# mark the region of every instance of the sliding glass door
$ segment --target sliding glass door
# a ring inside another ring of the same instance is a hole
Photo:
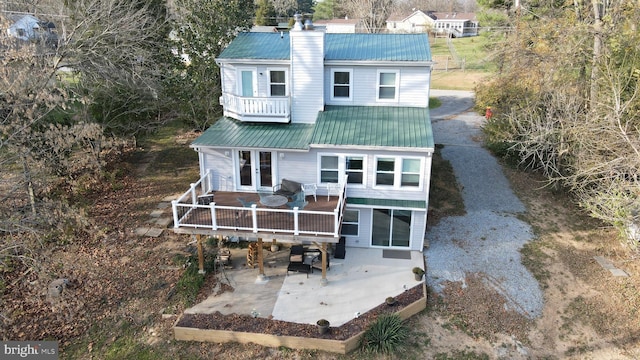
[[[373,209],[372,226],[372,246],[389,247],[410,247],[410,242],[412,213],[410,210],[388,209]]]

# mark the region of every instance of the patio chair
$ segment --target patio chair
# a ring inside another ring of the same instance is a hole
[[[337,183],[328,183],[327,186],[327,201],[329,201],[330,196],[334,195],[335,196],[339,196],[341,188],[341,184]]]
[[[287,276],[289,271],[302,272],[306,273],[308,279],[309,274],[312,270],[312,269],[310,264],[305,264],[304,259],[304,247],[301,245],[293,245],[290,250],[289,263],[287,269]]]
[[[312,269],[322,270],[322,257],[326,256],[326,262],[327,270],[330,270],[330,257],[327,252],[322,253],[324,252],[319,251],[319,255],[314,258],[312,262]]]
[[[258,192],[258,193],[260,200],[264,199],[267,196],[273,195],[273,193],[263,192]]]
[[[301,184],[297,182],[290,180],[286,179],[282,179],[281,183],[274,186],[273,189],[273,194],[280,195],[288,197],[291,197],[298,193],[302,191]]]
[[[317,188],[317,184],[313,183],[314,184],[303,184],[302,187],[302,191],[305,197],[308,196],[313,195],[314,199],[314,201],[317,201],[317,193],[316,195]]]
[[[243,207],[248,208],[255,204],[255,202],[247,200],[248,199],[242,198],[237,198],[237,200],[241,203]]]

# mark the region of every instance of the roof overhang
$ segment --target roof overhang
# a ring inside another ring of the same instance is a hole
[[[343,60],[325,60],[325,65],[338,66],[352,66],[356,65],[369,66],[379,66],[402,67],[429,67],[434,65],[436,63],[433,61],[365,61]]]

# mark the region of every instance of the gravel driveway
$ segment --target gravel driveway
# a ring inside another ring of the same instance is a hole
[[[467,215],[442,218],[437,225],[427,229],[426,236],[431,246],[424,251],[428,266],[426,281],[430,287],[439,292],[446,281],[462,282],[464,287],[466,274],[481,273],[486,281],[506,298],[510,307],[531,318],[540,316],[544,305],[543,295],[537,282],[532,275],[521,263],[520,248],[534,237],[529,224],[516,219],[517,214],[525,211],[524,205],[514,194],[497,161],[476,139],[480,134],[480,126],[485,119],[470,110],[474,97],[473,92],[432,90],[430,96],[439,98],[443,103],[440,108],[432,110],[431,114],[435,143],[444,145],[442,156],[451,163],[461,191]]]

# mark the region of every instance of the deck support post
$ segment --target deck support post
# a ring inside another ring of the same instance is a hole
[[[199,274],[205,274],[204,265],[204,254],[202,241],[202,237],[201,233],[196,235],[197,243],[198,260],[199,266]]]
[[[258,279],[263,281],[266,277],[264,271],[264,265],[263,246],[263,242],[262,238],[258,238],[257,242],[258,244],[258,250],[257,248],[258,254],[258,260],[259,270]]]
[[[328,281],[326,277],[327,261],[327,257],[329,256],[327,252],[327,244],[328,243],[324,242],[321,245],[321,250],[322,254],[321,259],[322,259],[321,263],[322,267],[322,275],[320,283],[322,287],[328,285]]]

